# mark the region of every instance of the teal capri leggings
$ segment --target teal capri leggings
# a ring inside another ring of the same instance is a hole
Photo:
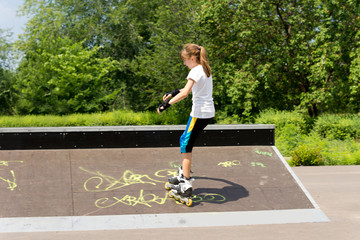
[[[196,139],[201,131],[207,126],[212,119],[212,118],[207,119],[203,119],[192,117],[190,116],[188,121],[187,126],[184,132],[180,138],[180,147],[181,153],[191,153]]]

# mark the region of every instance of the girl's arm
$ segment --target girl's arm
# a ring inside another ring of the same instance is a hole
[[[171,96],[172,98],[171,94],[166,94],[163,96],[163,100],[165,101],[163,104],[160,104],[157,110],[157,111],[160,115],[162,111],[163,111],[172,105],[186,98],[191,91],[195,81],[191,79],[188,79],[188,81],[184,88],[178,91],[180,91],[180,92],[168,102],[166,102]]]
[[[189,94],[190,93],[195,82],[194,80],[190,79],[189,78],[184,88],[180,90],[180,93],[178,94],[169,101],[169,104],[172,105],[186,98]]]

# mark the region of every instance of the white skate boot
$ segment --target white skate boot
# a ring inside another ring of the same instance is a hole
[[[178,174],[179,175],[175,176],[169,178],[167,183],[165,185],[165,189],[167,190],[174,189],[174,187],[180,183],[180,180],[183,175],[182,167],[179,167],[178,170]]]
[[[180,178],[180,182],[179,184],[174,186],[169,192],[169,196],[170,198],[174,198],[182,203],[184,203],[188,206],[190,207],[192,204],[192,198],[191,200],[192,192],[192,184],[195,179],[193,178],[188,179],[183,176]]]

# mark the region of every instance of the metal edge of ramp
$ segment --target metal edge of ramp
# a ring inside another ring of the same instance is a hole
[[[314,207],[316,209],[320,209],[318,205],[307,190],[300,180],[296,175],[287,162],[279,151],[275,146],[272,146],[273,149],[277,155],[281,160],[287,169],[299,186],[305,194]]]

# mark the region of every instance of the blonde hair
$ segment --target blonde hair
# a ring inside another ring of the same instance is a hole
[[[188,59],[195,55],[197,62],[197,63],[201,64],[208,78],[209,77],[211,76],[211,70],[207,56],[207,53],[204,47],[203,46],[199,46],[195,44],[191,44],[191,43],[185,45],[180,53],[181,58],[184,59]]]

